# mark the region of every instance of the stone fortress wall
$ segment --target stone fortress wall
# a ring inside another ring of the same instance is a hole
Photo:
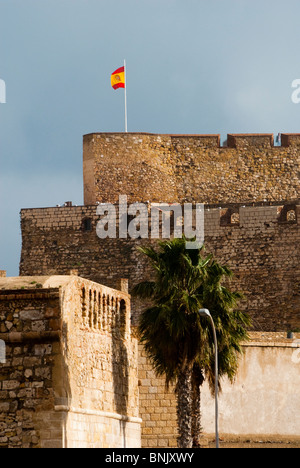
[[[0,340],[5,343],[5,360],[0,365],[0,448],[53,448],[140,447],[141,423],[139,417],[137,340],[131,336],[130,313],[130,299],[128,293],[114,290],[75,276],[41,276],[35,277],[0,278]]]
[[[300,327],[300,274],[298,264],[299,253],[300,181],[300,134],[281,134],[281,146],[274,146],[273,134],[237,135],[227,135],[227,147],[220,147],[220,135],[159,135],[139,133],[118,134],[106,133],[93,133],[83,137],[83,169],[85,206],[23,210],[21,214],[22,236],[23,243],[20,270],[21,275],[66,273],[73,268],[78,268],[79,274],[94,281],[113,287],[118,277],[129,278],[129,289],[149,273],[147,263],[137,251],[137,246],[147,243],[148,239],[99,239],[96,234],[96,228],[99,218],[96,214],[97,203],[118,203],[120,195],[127,195],[128,203],[145,202],[149,209],[154,202],[177,203],[205,203],[205,244],[208,250],[216,254],[218,259],[229,264],[235,274],[235,286],[246,293],[244,307],[253,315],[256,329],[273,331]],[[140,306],[137,300],[133,300],[133,317],[136,324]]]
[[[192,202],[215,203],[240,203],[260,201],[278,201],[299,199],[300,177],[300,134],[281,134],[281,146],[274,146],[273,134],[228,135],[226,147],[220,147],[220,135],[166,135],[135,133],[122,134],[102,133],[93,133],[83,137],[84,205],[94,205],[97,201],[117,203],[119,194],[128,195],[130,203],[141,201],[176,203]]]
[[[253,318],[255,329],[269,331],[287,331],[300,328],[300,272],[299,268],[300,248],[300,202],[285,205],[276,203],[263,203],[256,206],[232,205],[215,206],[206,205],[204,220],[206,250],[215,254],[218,259],[231,267],[234,273],[233,287],[244,292],[245,298],[241,306],[250,313]],[[99,239],[96,233],[96,227],[100,217],[96,214],[97,206],[84,206],[22,210],[21,218],[23,241],[20,275],[67,274],[70,269],[77,269],[80,276],[114,288],[119,277],[128,278],[130,289],[143,278],[150,278],[151,272],[147,260],[138,252],[137,247],[157,242],[151,239]],[[141,307],[140,302],[132,297],[133,324],[136,324]],[[85,221],[89,219],[88,230],[85,229]]]
[[[219,421],[221,437],[221,447],[258,448],[264,447],[273,448],[300,448],[300,402],[299,395],[300,375],[299,371],[300,361],[300,333],[294,335],[294,339],[287,339],[285,333],[251,332],[251,341],[244,345],[244,354],[240,361],[239,370],[233,385],[226,379],[222,380],[222,392],[219,398]],[[172,385],[167,391],[164,384],[164,379],[157,377],[148,359],[142,346],[140,345],[139,365],[140,393],[139,401],[140,407],[140,413],[143,420],[142,429],[142,443],[144,447],[158,447],[165,448],[177,446],[176,401]],[[214,448],[215,402],[211,395],[206,382],[201,389],[201,402],[202,424],[204,434],[201,444],[205,447],[210,441],[210,446]]]
[[[299,437],[300,430],[298,414],[299,362],[292,358],[300,343],[286,339],[286,332],[300,329],[300,298],[299,237],[300,209],[299,193],[300,177],[300,134],[281,134],[281,146],[274,146],[273,135],[228,135],[226,146],[220,147],[220,135],[171,135],[94,133],[84,137],[84,207],[70,206],[21,210],[22,240],[20,275],[68,274],[70,269],[76,269],[83,278],[115,288],[118,278],[128,278],[130,288],[139,281],[150,276],[149,266],[138,252],[136,247],[149,243],[149,239],[99,239],[95,233],[99,217],[96,213],[98,203],[118,203],[120,195],[127,195],[129,203],[140,202],[147,203],[148,210],[154,202],[177,203],[205,203],[205,245],[208,252],[213,252],[219,260],[228,264],[236,275],[232,286],[246,293],[242,306],[253,317],[254,329],[260,332],[259,341],[254,337],[249,345],[234,387],[225,386],[225,395],[221,405],[221,432],[246,436],[251,431],[261,437]],[[176,435],[174,396],[164,393],[164,380],[156,378],[141,348],[139,356],[139,393],[140,415],[142,419],[142,444],[146,447],[171,447],[175,445]],[[206,391],[203,396],[205,407],[204,430],[209,433],[213,431],[212,401]],[[141,304],[135,299],[132,303],[132,322],[136,325]],[[282,382],[278,386],[278,375],[282,375]]]

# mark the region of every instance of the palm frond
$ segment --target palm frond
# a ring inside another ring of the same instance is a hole
[[[144,344],[147,353],[158,375],[165,375],[167,383],[176,380],[182,362],[197,363],[203,371],[212,390],[214,386],[214,354],[213,337],[210,323],[200,318],[198,312],[199,308],[208,308],[212,315],[216,326],[219,349],[219,367],[220,377],[227,375],[230,380],[234,379],[238,367],[239,357],[243,351],[242,343],[248,339],[247,329],[252,325],[248,315],[236,309],[242,297],[242,293],[229,289],[229,282],[234,275],[228,266],[218,263],[211,254],[207,255],[204,248],[191,250],[186,250],[186,238],[159,242],[157,251],[152,247],[143,247],[138,250],[148,257],[152,265],[154,273],[154,281],[144,281],[133,288],[133,294],[144,299],[152,299],[154,306],[147,308],[141,316],[139,329],[141,340]]]
[[[152,281],[145,281],[138,283],[131,291],[131,295],[142,298],[143,299],[148,299],[152,298],[155,294],[156,290],[156,282]]]

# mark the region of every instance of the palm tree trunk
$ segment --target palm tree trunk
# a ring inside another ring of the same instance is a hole
[[[193,448],[201,448],[200,441],[200,437],[202,432],[201,419],[201,387],[204,381],[204,378],[201,370],[196,363],[193,368],[192,375],[192,434]]]
[[[179,432],[178,441],[178,448],[192,448],[192,420],[191,416],[192,404],[192,367],[189,363],[181,367],[181,369],[179,373],[176,387],[177,403],[177,412],[178,434]]]

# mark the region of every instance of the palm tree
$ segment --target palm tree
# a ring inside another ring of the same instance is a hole
[[[244,297],[240,292],[231,291],[228,286],[230,280],[233,276],[232,272],[227,266],[221,265],[212,258],[207,266],[203,282],[198,291],[202,297],[201,304],[203,308],[209,309],[214,321],[216,329],[218,345],[219,381],[219,389],[221,392],[220,378],[227,377],[233,384],[238,368],[240,355],[243,354],[242,343],[249,339],[248,330],[251,326],[251,320],[249,316],[237,309],[238,302]],[[196,382],[193,388],[193,396],[195,408],[199,408],[201,399],[200,390],[205,377],[209,385],[212,395],[215,391],[215,374],[214,370],[215,358],[214,352],[212,330],[209,323],[207,331],[207,340],[203,345],[202,353],[196,361]],[[201,424],[201,415],[200,411],[194,412],[192,416],[194,420],[193,426],[199,430],[193,432],[193,447],[199,446],[199,439]]]
[[[235,305],[242,295],[232,292],[222,285],[224,278],[228,278],[232,275],[228,267],[219,265],[211,255],[203,256],[203,249],[187,250],[185,238],[161,242],[157,251],[152,247],[143,247],[138,249],[149,258],[155,273],[154,281],[143,281],[136,286],[131,293],[144,299],[151,299],[152,305],[141,314],[139,329],[141,340],[157,374],[166,376],[166,386],[174,382],[177,399],[177,413],[179,436],[177,445],[181,448],[188,448],[198,446],[201,427],[200,398],[200,389],[205,375],[212,389],[214,385],[214,352],[210,327],[200,317],[198,312],[201,307],[209,308],[216,324],[220,353],[220,376],[227,375],[233,379],[237,369],[238,361],[237,354],[242,351],[240,342],[248,337],[245,327],[250,324],[247,316],[235,310]]]

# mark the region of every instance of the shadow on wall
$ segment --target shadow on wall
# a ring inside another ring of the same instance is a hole
[[[64,406],[68,408],[72,402],[72,395],[70,369],[69,365],[70,359],[69,353],[68,338],[69,337],[68,324],[64,321],[62,325],[62,331],[60,345],[60,349],[62,358],[59,364],[59,369],[56,377],[57,379],[57,388],[59,389],[59,393],[56,396],[56,404]],[[64,412],[66,413],[62,413],[62,425],[63,429],[62,438],[62,444],[63,448],[68,448],[67,427],[67,423],[69,412]]]
[[[123,418],[120,421],[120,432],[122,433],[123,441],[123,448],[126,448],[126,428],[128,412],[129,379],[129,364],[128,351],[126,345],[126,314],[127,314],[125,301],[122,299],[119,304],[119,322],[112,332],[112,356],[113,378],[114,395],[116,412]],[[114,304],[110,304],[110,305],[114,311]]]

